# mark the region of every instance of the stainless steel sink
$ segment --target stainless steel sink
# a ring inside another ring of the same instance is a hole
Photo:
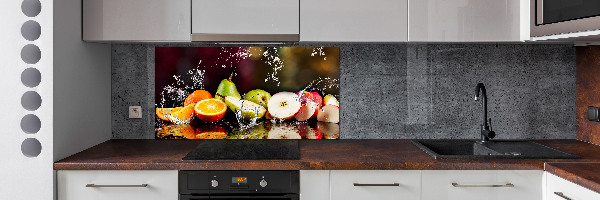
[[[573,159],[580,158],[579,156],[565,152],[531,141],[505,141],[507,140],[492,141],[481,143],[476,140],[412,140],[413,143],[427,153],[436,159],[451,158],[503,158],[526,159]]]

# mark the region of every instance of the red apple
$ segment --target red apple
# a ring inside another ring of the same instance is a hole
[[[334,105],[330,105],[330,104],[322,107],[319,111],[317,115],[317,120],[322,122],[339,123],[339,107]]]
[[[308,103],[303,104],[299,111],[295,116],[296,120],[301,121],[306,121],[308,120],[316,117],[319,109],[319,105],[317,103],[310,101],[306,102]]]

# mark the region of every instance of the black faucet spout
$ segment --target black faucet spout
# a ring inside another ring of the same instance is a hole
[[[486,142],[495,137],[495,132],[490,129],[487,118],[487,96],[485,87],[483,83],[478,83],[476,87],[475,95],[474,100],[478,102],[481,98],[483,112],[482,113],[482,118],[483,120],[481,126],[481,142]]]

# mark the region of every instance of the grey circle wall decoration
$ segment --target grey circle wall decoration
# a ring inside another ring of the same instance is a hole
[[[41,81],[41,75],[40,71],[34,68],[28,68],[24,70],[21,75],[21,80],[24,85],[31,88],[35,87],[39,85]]]
[[[29,17],[34,17],[38,15],[41,11],[41,2],[38,0],[24,0],[21,5],[21,9],[24,14]]]
[[[41,27],[39,23],[35,21],[31,20],[29,20],[22,25],[21,29],[21,33],[24,38],[29,41],[33,41],[38,39],[40,37],[41,33]]]
[[[32,44],[28,44],[23,47],[21,51],[21,57],[24,62],[28,64],[36,64],[41,58],[41,51],[38,46]]]
[[[28,91],[24,93],[21,99],[21,103],[24,109],[31,111],[37,110],[41,105],[42,101],[41,96],[36,92],[32,91]]]
[[[27,138],[22,142],[21,149],[22,153],[27,157],[37,157],[41,152],[42,148],[41,144],[37,139],[33,138]]]
[[[41,120],[36,115],[32,114],[26,114],[21,120],[20,124],[23,131],[28,134],[34,134],[38,132],[41,128]]]

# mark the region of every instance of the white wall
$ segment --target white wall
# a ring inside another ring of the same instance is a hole
[[[41,0],[41,11],[36,17],[27,17],[21,10],[22,0],[2,0],[0,4],[0,46],[0,98],[0,122],[3,126],[0,130],[0,199],[4,200],[21,199],[53,199],[53,171],[52,167],[53,161],[53,97],[53,74],[52,65],[53,61],[52,40],[53,35],[52,8],[52,1]],[[26,40],[21,34],[21,25],[28,20],[33,20],[39,23],[41,27],[41,37],[33,41]],[[28,67],[38,68],[42,77],[39,85],[32,88],[26,87],[21,81],[21,73]],[[23,47],[29,44],[37,45],[41,51],[41,59],[36,64],[26,64],[21,58],[20,54]],[[34,134],[26,134],[21,128],[20,124],[22,117],[28,114],[34,114],[39,117],[41,123],[40,130]],[[42,99],[41,105],[38,109],[31,111],[24,109],[21,104],[21,96],[28,91],[38,92]],[[24,140],[29,138],[37,140],[41,143],[41,153],[35,157],[26,157],[21,151],[21,145]]]
[[[81,11],[81,0],[54,0],[54,118],[54,162],[110,139],[112,135],[111,130],[111,69],[110,48],[109,44],[90,43],[82,42]]]

